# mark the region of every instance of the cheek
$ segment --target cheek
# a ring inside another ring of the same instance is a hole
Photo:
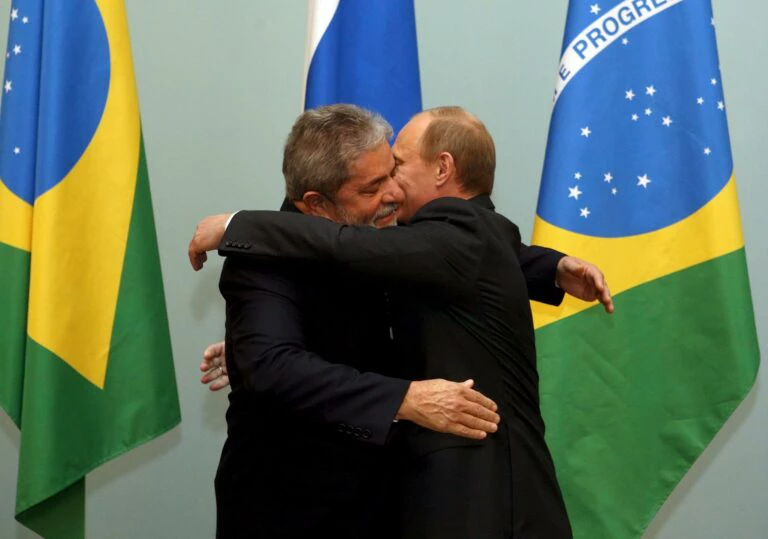
[[[360,215],[363,221],[367,222],[374,217],[377,212],[382,201],[381,196],[377,195],[378,196],[370,197],[365,200],[359,205]]]
[[[409,182],[407,187],[404,191],[406,195],[406,199],[409,205],[420,205],[425,195],[423,186],[417,182]]]
[[[407,174],[398,171],[394,178],[397,183],[407,198],[413,191],[414,187]]]

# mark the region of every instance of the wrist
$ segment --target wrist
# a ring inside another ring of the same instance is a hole
[[[411,419],[413,407],[412,400],[413,393],[416,382],[410,382],[408,389],[402,401],[400,406],[395,415],[395,420],[407,420]]]
[[[557,264],[555,273],[554,278],[554,283],[555,287],[560,289],[562,288],[561,281],[561,277],[566,270],[565,267],[567,256],[562,256]]]

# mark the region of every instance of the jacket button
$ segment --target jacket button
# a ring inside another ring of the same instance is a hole
[[[363,439],[367,439],[371,438],[372,434],[370,430],[369,429],[365,429],[362,434]]]

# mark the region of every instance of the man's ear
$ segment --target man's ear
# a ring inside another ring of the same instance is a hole
[[[453,156],[448,152],[441,152],[436,158],[437,169],[436,186],[439,188],[444,186],[447,181],[455,175],[455,164]]]
[[[312,191],[308,191],[303,195],[302,199],[294,202],[297,207],[302,213],[326,218],[332,220],[335,218],[335,208],[328,198],[318,192]]]

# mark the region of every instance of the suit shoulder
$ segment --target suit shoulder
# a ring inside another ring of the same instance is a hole
[[[268,292],[291,298],[298,298],[300,289],[299,282],[291,269],[285,264],[271,264],[260,261],[255,261],[239,257],[227,257],[224,262],[219,282],[220,291],[225,298],[235,295],[240,295],[244,290]]]
[[[468,200],[456,197],[439,197],[425,204],[417,213],[418,214],[453,210],[461,212],[476,213],[474,210],[480,207]]]
[[[510,234],[520,238],[521,236],[518,226],[512,221],[505,216],[499,213],[495,212],[488,212],[492,214],[492,218],[497,225]]]
[[[482,211],[488,211],[465,199],[453,197],[442,197],[431,201],[424,205],[414,216],[410,224],[415,224],[425,222],[446,222],[455,224],[475,222],[479,219]]]

